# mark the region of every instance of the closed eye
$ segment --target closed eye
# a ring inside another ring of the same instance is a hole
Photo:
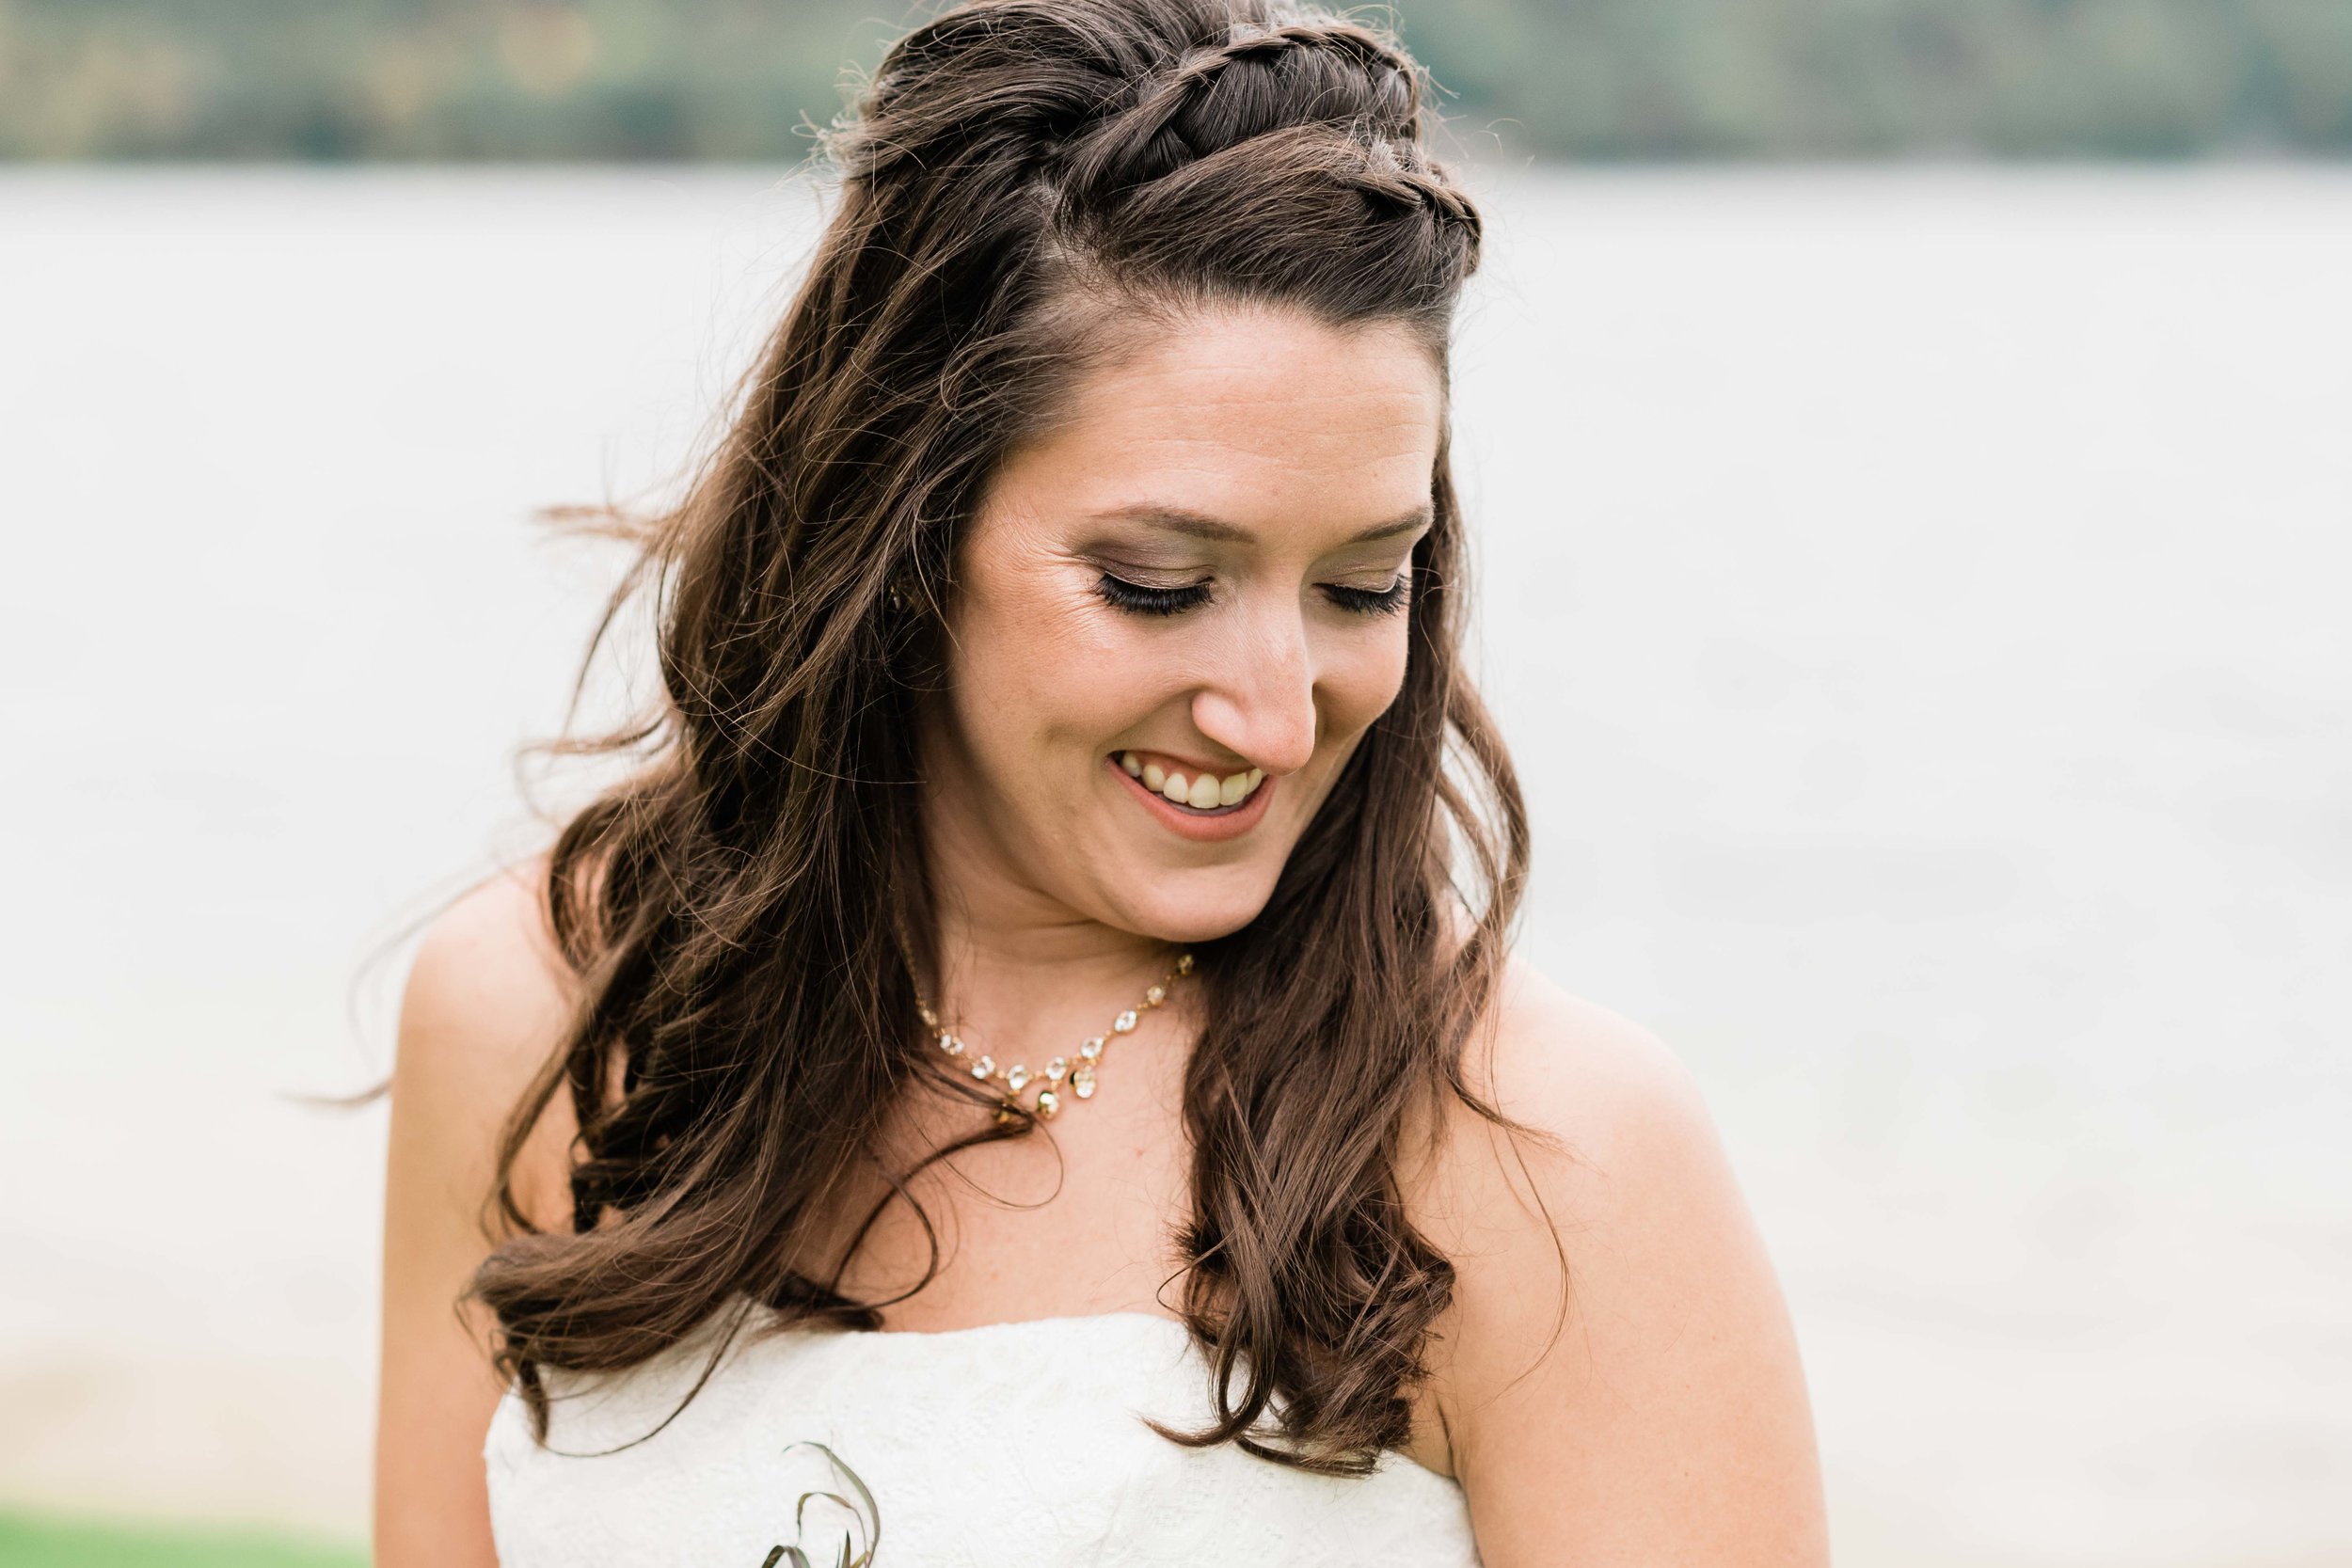
[[[1357,613],[1371,615],[1392,613],[1404,608],[1408,594],[1409,574],[1401,573],[1387,589],[1374,591],[1333,584],[1324,586],[1324,593],[1339,607]]]
[[[1106,604],[1129,613],[1171,617],[1207,603],[1212,595],[1208,582],[1165,587],[1136,583],[1106,573],[1099,577],[1095,592]],[[1406,607],[1409,590],[1409,573],[1401,573],[1388,588],[1369,590],[1336,584],[1322,585],[1323,594],[1337,607],[1354,613],[1367,615],[1391,614]]]
[[[1097,594],[1112,607],[1134,613],[1163,616],[1178,614],[1206,602],[1210,596],[1209,585],[1204,582],[1168,588],[1135,583],[1105,573],[1101,576],[1096,586]]]

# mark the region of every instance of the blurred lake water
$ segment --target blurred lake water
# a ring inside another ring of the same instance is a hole
[[[2344,1050],[2352,993],[2352,171],[2241,166],[2174,170],[1477,173],[1493,236],[1457,351],[1457,445],[1478,537],[1483,676],[1518,753],[1539,833],[1527,949],[1562,982],[1657,1029],[1703,1079],[1788,1286],[1814,1384],[1841,1559],[1845,1563],[2308,1566],[2352,1558],[2352,1075]],[[529,525],[532,506],[633,493],[678,470],[785,298],[814,230],[810,191],[772,171],[105,172],[22,168],[0,176],[1,707],[13,740],[0,944],[0,1501],[287,1521],[357,1534],[366,1507],[382,1118],[291,1102],[367,1084],[386,1066],[400,963],[361,961],[491,862],[532,845],[509,755],[559,722],[572,664],[615,562]]]

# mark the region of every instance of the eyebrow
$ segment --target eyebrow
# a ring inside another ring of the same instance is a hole
[[[1215,542],[1255,543],[1258,536],[1235,524],[1187,509],[1150,503],[1138,503],[1096,513],[1092,520],[1137,523],[1190,537]],[[1425,502],[1411,512],[1360,531],[1343,542],[1345,546],[1386,539],[1431,526],[1434,521],[1434,506]]]

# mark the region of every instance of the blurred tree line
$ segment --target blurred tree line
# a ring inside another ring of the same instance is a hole
[[[2142,158],[2249,151],[2352,152],[2352,0],[1402,0],[1358,10],[1393,21],[1444,89],[1454,139],[1466,148],[1587,159],[1977,155]],[[914,0],[0,0],[0,157],[52,159],[797,159],[842,105],[842,67],[871,68],[889,39],[933,8]]]

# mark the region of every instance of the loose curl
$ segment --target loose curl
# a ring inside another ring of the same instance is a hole
[[[944,13],[898,41],[829,142],[840,203],[731,427],[679,506],[656,521],[630,585],[655,592],[663,701],[641,727],[587,746],[644,752],[644,767],[562,828],[545,882],[556,942],[580,982],[573,1026],[506,1126],[496,1200],[512,1232],[474,1279],[543,1441],[548,1410],[539,1370],[612,1370],[642,1363],[729,1310],[874,1329],[888,1304],[846,1295],[837,1227],[856,1178],[883,1177],[889,1203],[915,1200],[879,1151],[885,1113],[930,1068],[898,918],[930,964],[930,893],[917,829],[916,709],[944,674],[943,612],[961,535],[994,471],[1086,371],[1140,333],[1219,302],[1297,309],[1330,325],[1403,325],[1443,364],[1454,305],[1479,257],[1479,214],[1424,148],[1422,73],[1392,39],[1361,24],[1256,0],[978,0]],[[1495,992],[1528,855],[1525,816],[1509,759],[1461,667],[1463,525],[1443,442],[1431,479],[1435,523],[1415,549],[1406,672],[1247,928],[1199,948],[1204,1025],[1185,1069],[1184,1117],[1194,1148],[1182,1313],[1214,1369],[1215,1421],[1174,1441],[1224,1444],[1312,1470],[1359,1475],[1406,1440],[1428,1334],[1453,1295],[1453,1269],[1408,1222],[1398,1172],[1448,1101],[1500,1122],[1463,1073],[1464,1045]],[[513,1184],[525,1139],[560,1092],[577,1114],[570,1233],[534,1231]],[[1026,1117],[931,1151],[924,1165],[985,1139],[1032,1132]]]

